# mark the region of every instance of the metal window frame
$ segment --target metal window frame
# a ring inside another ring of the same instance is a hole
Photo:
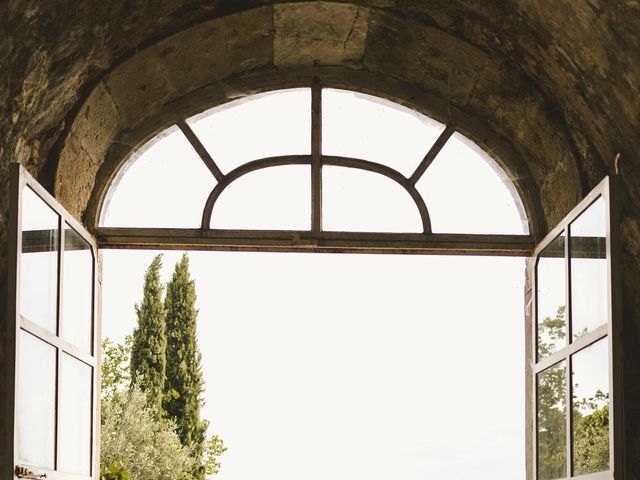
[[[45,474],[51,480],[86,480],[97,478],[99,467],[98,450],[100,407],[100,344],[100,310],[99,261],[98,244],[91,234],[65,209],[18,163],[11,163],[10,168],[10,199],[12,206],[9,221],[9,291],[7,333],[5,343],[8,347],[7,353],[5,402],[12,409],[3,411],[12,412],[8,430],[2,440],[6,445],[4,457],[0,461],[0,475],[4,478],[21,478],[15,471],[18,465],[17,416],[20,405],[18,394],[17,373],[20,348],[19,336],[21,329],[56,349],[55,396],[54,470],[46,469],[39,466],[23,465],[37,475]],[[20,315],[20,262],[22,250],[22,192],[29,187],[58,217],[58,256],[56,303],[56,333],[51,332]],[[60,439],[61,358],[66,354],[92,368],[90,454],[90,472],[88,476],[58,471],[60,460]],[[92,258],[92,305],[91,352],[87,353],[61,337],[63,317],[62,310],[64,280],[65,224],[71,228],[90,245]]]
[[[530,321],[526,366],[528,396],[527,407],[528,442],[532,456],[528,459],[527,471],[531,472],[531,479],[537,479],[538,457],[538,434],[537,375],[564,361],[567,382],[566,401],[566,431],[567,479],[598,480],[622,479],[624,462],[622,409],[621,334],[621,296],[619,280],[620,259],[618,230],[615,226],[619,224],[619,209],[618,178],[606,177],[557,225],[546,236],[535,248],[528,267],[532,289]],[[573,475],[573,454],[572,359],[574,355],[606,337],[608,344],[609,409],[609,470],[589,474]],[[572,339],[571,259],[570,232],[571,224],[599,198],[605,199],[606,228],[607,284],[607,323],[576,339]],[[537,334],[538,321],[537,317],[538,301],[537,268],[541,252],[560,235],[564,235],[565,292],[567,307],[566,319],[567,345],[543,359],[538,359]]]
[[[246,163],[225,174],[184,119],[176,123],[205,165],[217,181],[204,205],[200,228],[129,228],[94,226],[99,248],[175,249],[310,252],[480,255],[505,256],[529,256],[535,245],[534,235],[433,234],[428,208],[415,186],[456,130],[448,124],[433,145],[427,146],[428,152],[410,176],[405,176],[389,166],[363,159],[324,155],[322,151],[322,96],[323,86],[319,77],[314,77],[311,83],[311,155],[288,155],[257,159]],[[210,227],[216,201],[229,185],[242,176],[259,170],[285,165],[309,165],[311,174],[311,226],[309,230],[284,230],[216,229]],[[369,171],[387,177],[404,189],[416,205],[422,226],[422,233],[358,232],[345,232],[327,231],[322,228],[322,168],[326,165]]]

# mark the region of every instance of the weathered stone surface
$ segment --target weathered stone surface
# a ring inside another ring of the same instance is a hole
[[[84,213],[88,200],[94,186],[98,168],[108,151],[121,123],[119,110],[106,86],[101,82],[92,92],[80,109],[72,126],[60,154],[56,176],[54,195],[75,215],[81,218]],[[84,181],[78,181],[78,175],[83,173]]]
[[[271,6],[231,15],[203,23],[164,40],[158,44],[157,50],[169,78],[177,91],[184,95],[196,88],[224,81],[226,77],[234,74],[252,71],[273,63],[273,12]]]
[[[274,61],[277,66],[302,66],[356,64],[360,62],[363,56],[369,21],[369,9],[357,6],[330,2],[280,3],[274,6],[274,24],[275,28],[274,51]]]
[[[64,202],[65,208],[73,215],[77,218],[82,218],[85,211],[86,205],[93,188],[98,165],[82,146],[82,140],[73,134],[68,139],[65,145],[65,149],[63,153],[63,169],[60,169],[58,174],[59,178],[56,184],[56,194],[59,199]]]
[[[484,71],[490,61],[484,52],[463,41],[440,30],[411,19],[381,11],[376,11],[371,14],[364,65],[369,70],[388,74],[412,84],[416,84],[426,91],[446,94],[446,100],[458,105],[465,105],[478,78],[478,73]]]
[[[157,48],[151,47],[142,51],[137,55],[127,60],[112,72],[104,81],[107,90],[120,113],[123,123],[132,126],[139,122],[141,111],[156,111],[169,100],[175,96],[175,88],[170,80],[168,71]]]

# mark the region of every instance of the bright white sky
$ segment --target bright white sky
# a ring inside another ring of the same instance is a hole
[[[284,254],[219,252],[191,252],[190,259],[198,295],[198,335],[207,390],[203,415],[229,447],[222,460],[221,480],[369,480],[445,478],[484,480],[524,478],[524,263],[523,259],[382,255]],[[165,226],[198,227],[204,201],[216,182],[175,129],[133,162],[113,197],[105,224],[112,226]],[[516,206],[496,173],[462,136],[455,135],[418,185],[430,209],[434,232],[523,233]],[[291,129],[308,119],[308,90],[270,95],[189,122],[225,172],[256,155],[302,153],[295,141],[287,145],[288,118],[301,118]],[[358,144],[398,153],[390,164],[409,176],[440,131],[439,124],[406,110],[337,91],[325,96],[325,119],[360,118],[326,132],[323,147],[330,154],[358,156]],[[213,222],[236,228],[308,228],[308,182],[301,187],[293,168],[279,176],[270,174],[266,188],[247,175],[246,188],[222,194]],[[367,210],[368,199],[385,200],[380,189],[396,189],[336,168],[325,179],[325,226],[336,229],[414,231],[419,223],[416,207],[393,191],[379,210]],[[103,334],[119,342],[137,325],[134,304],[141,301],[144,271],[157,251],[104,251]],[[280,98],[279,116],[252,142],[246,140],[249,122],[272,115]],[[167,281],[182,252],[165,252],[162,276]],[[343,131],[358,124],[352,145]],[[416,150],[415,135],[425,138],[424,151]],[[391,112],[391,122],[384,127],[384,111]],[[284,148],[268,143],[275,138],[285,143]],[[414,142],[400,141],[409,131]],[[258,215],[248,205],[260,208]]]

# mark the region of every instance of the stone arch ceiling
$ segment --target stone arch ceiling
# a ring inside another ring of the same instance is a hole
[[[411,87],[403,100],[420,105],[419,96],[425,93],[442,101],[429,103],[437,117],[455,116],[458,111],[492,129],[527,165],[523,172],[541,193],[543,215],[549,224],[559,220],[579,198],[605,174],[613,171],[613,158],[618,152],[632,207],[640,206],[640,169],[638,165],[640,94],[640,38],[635,34],[640,23],[640,1],[582,0],[554,3],[543,8],[537,0],[494,1],[458,0],[422,1],[364,0],[348,2],[277,2],[261,0],[208,1],[194,0],[76,2],[71,9],[57,1],[15,0],[0,4],[0,106],[1,110],[0,153],[3,173],[9,161],[20,160],[77,215],[84,214],[101,163],[127,131],[132,131],[180,97],[206,84],[222,84],[217,93],[234,84],[231,79],[250,72],[267,77],[311,67],[338,66],[349,82],[400,97],[401,86]],[[489,150],[499,147],[467,121],[470,135]],[[203,61],[208,69],[186,72],[171,67],[181,59],[188,69]],[[627,227],[638,230],[636,214],[629,216]],[[400,87],[383,87],[383,78],[400,82]],[[212,56],[200,57],[212,45],[218,46]]]

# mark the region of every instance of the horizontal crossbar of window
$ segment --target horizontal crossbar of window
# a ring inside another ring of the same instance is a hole
[[[606,237],[593,237],[577,236],[571,235],[571,258],[606,259]],[[544,255],[540,255],[539,258],[564,258],[566,254],[565,247],[565,236],[555,237],[553,242],[547,245],[544,250]]]
[[[96,357],[84,352],[80,349],[62,337],[50,332],[46,329],[22,316],[21,315],[19,328],[31,334],[47,343],[93,368],[95,368],[97,364]]]
[[[22,232],[22,253],[32,253],[57,251],[57,245],[52,246],[51,239],[55,238],[57,243],[58,229],[46,229],[44,230],[28,230]],[[64,251],[88,250],[89,246],[81,237],[74,235],[65,235],[65,244]]]
[[[168,249],[221,251],[226,250],[292,252],[368,253],[413,254],[437,254],[509,256],[531,256],[535,243],[532,235],[435,234],[345,232],[277,231],[255,230],[227,230],[123,228],[99,227],[96,231],[99,247],[107,249],[129,248],[134,249]]]
[[[568,357],[587,347],[608,335],[608,324],[604,324],[592,331],[575,340],[569,345],[540,360],[536,364],[535,369],[535,373],[539,373],[556,364],[564,360]]]

